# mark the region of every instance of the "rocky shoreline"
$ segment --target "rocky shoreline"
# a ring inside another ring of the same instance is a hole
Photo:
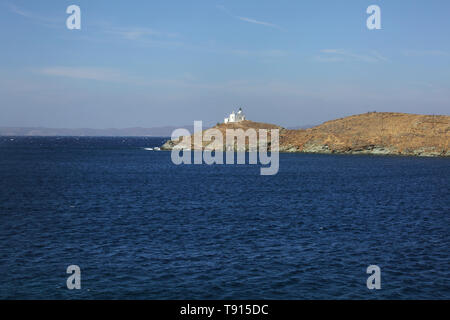
[[[248,121],[229,124],[219,124],[213,128],[220,130],[225,135],[226,129],[279,129],[279,151],[286,153],[352,154],[361,155],[394,155],[428,157],[450,157],[450,116],[434,116],[397,113],[381,113],[373,112],[329,121],[315,127],[307,129],[289,130],[275,125]],[[161,150],[171,150],[177,145],[186,149],[191,148],[183,142],[168,140],[161,146]],[[203,149],[209,149],[210,143],[204,143]]]

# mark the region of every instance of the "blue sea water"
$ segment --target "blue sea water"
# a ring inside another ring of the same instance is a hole
[[[293,154],[280,154],[280,172],[274,176],[261,176],[256,165],[173,165],[168,152],[146,151],[145,147],[160,146],[164,138],[76,138],[0,137],[0,299],[354,299],[450,299],[450,159],[401,157]],[[66,268],[73,263],[81,268],[81,290],[68,290]],[[367,290],[368,265],[378,265],[381,269],[381,290]]]

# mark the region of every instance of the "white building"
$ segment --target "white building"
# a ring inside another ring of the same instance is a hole
[[[228,117],[224,119],[224,123],[232,123],[239,122],[245,120],[245,116],[242,110],[242,108],[239,108],[239,110],[236,114],[234,111]]]

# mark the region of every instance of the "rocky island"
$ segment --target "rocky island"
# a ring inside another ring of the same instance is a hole
[[[219,130],[224,134],[227,129],[279,129],[279,152],[293,152],[339,154],[365,154],[423,156],[427,157],[450,156],[450,116],[438,115],[423,115],[383,112],[370,112],[329,121],[317,126],[307,129],[289,130],[276,125],[256,122],[246,120],[218,124],[214,128]],[[164,150],[170,150],[180,142],[169,140],[160,148]]]

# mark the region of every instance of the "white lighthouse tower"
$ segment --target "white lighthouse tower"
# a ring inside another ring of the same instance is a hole
[[[240,122],[245,120],[245,116],[242,110],[242,108],[239,108],[238,112],[236,114],[234,110],[228,117],[224,119],[224,123],[231,123]]]

